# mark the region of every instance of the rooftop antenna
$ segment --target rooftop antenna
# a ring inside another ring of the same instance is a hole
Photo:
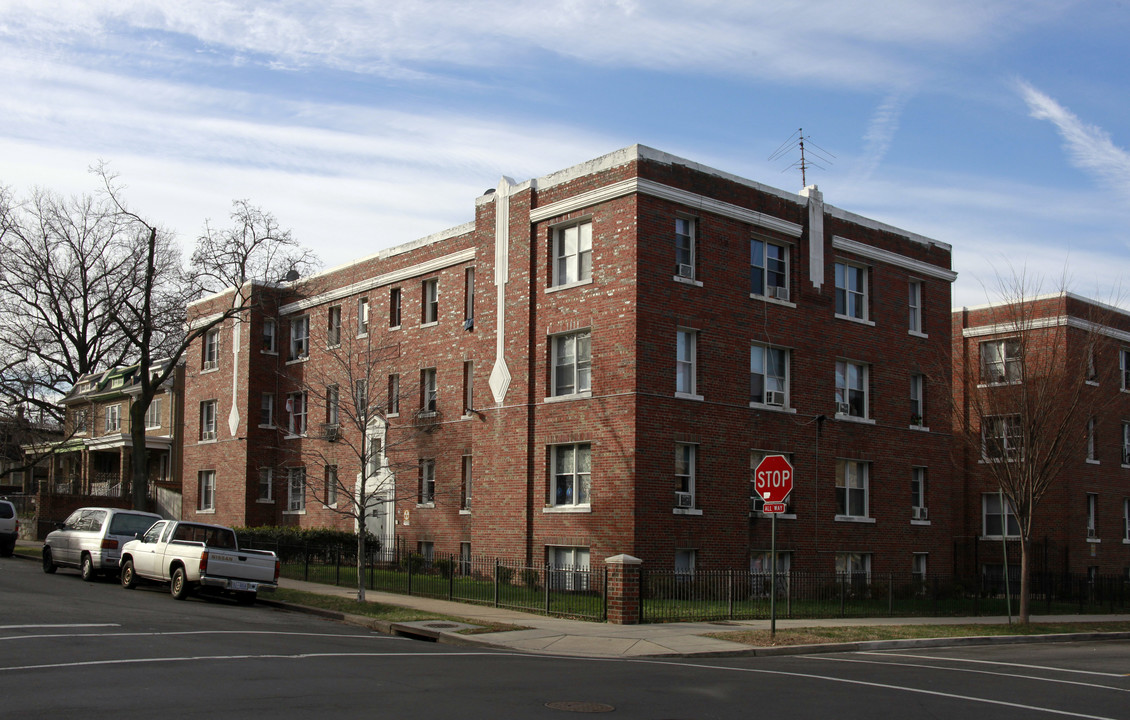
[[[799,149],[799,160],[790,163],[782,172],[797,168],[801,171],[802,179],[802,187],[807,187],[807,171],[810,167],[823,170],[828,169],[821,162],[831,165],[835,156],[828,151],[815,144],[810,137],[803,134],[803,127],[794,132],[768,159],[771,163],[788,156],[795,147]],[[809,156],[814,156],[819,162],[811,160]],[[806,154],[806,140],[809,146]]]

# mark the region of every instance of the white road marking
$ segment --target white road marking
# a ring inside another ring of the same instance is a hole
[[[1040,670],[1098,676],[1103,677],[1126,677],[1121,673],[1108,673],[1092,671],[1017,663],[936,656],[896,653],[862,651],[856,654],[899,657],[903,657],[922,660],[933,660],[960,663],[979,664]]]
[[[148,637],[210,635],[252,635],[297,636],[328,638],[370,639],[391,640],[408,640],[402,637],[382,635],[375,632],[371,634],[337,634],[302,632],[278,631],[230,630],[202,630],[200,631],[142,632],[86,633],[68,633],[25,635],[16,635],[4,637],[0,637],[0,641],[89,637],[106,637],[110,638],[125,637]]]
[[[968,673],[1038,681],[1110,690],[1117,692],[1130,692],[1130,688],[1121,688],[1100,684],[1041,677],[1037,676],[979,670],[968,668],[956,668],[917,663],[884,662],[836,657],[811,655],[802,657],[812,660],[821,660],[831,662],[839,662],[881,665],[891,667],[906,667]]]
[[[38,624],[16,625],[0,625],[0,630],[15,629],[50,628],[74,628],[97,627],[120,627],[120,624],[114,623],[79,623],[75,624]]]

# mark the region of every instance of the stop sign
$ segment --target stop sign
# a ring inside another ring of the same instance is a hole
[[[754,475],[755,489],[765,502],[783,502],[793,488],[793,468],[787,459],[780,455],[771,455],[764,458],[756,467]]]

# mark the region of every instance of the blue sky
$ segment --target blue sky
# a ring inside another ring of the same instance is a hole
[[[954,247],[954,305],[979,305],[996,296],[998,276],[1022,270],[1046,291],[1067,289],[1125,306],[1122,272],[1130,253],[1130,93],[1128,88],[1130,5],[1126,0],[901,0],[897,2],[670,0],[562,0],[558,2],[277,0],[270,2],[169,0],[0,0],[0,182],[22,196],[37,185],[73,194],[97,189],[86,168],[105,159],[125,184],[132,208],[176,231],[188,248],[208,220],[225,223],[233,199],[246,198],[272,212],[330,266],[469,221],[475,197],[505,174],[524,181],[638,142],[786,190],[800,190],[799,173],[770,155],[799,128],[835,160],[809,173],[831,204],[949,243]]]

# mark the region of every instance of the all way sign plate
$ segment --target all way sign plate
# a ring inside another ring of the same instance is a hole
[[[786,503],[764,503],[762,510],[763,513],[770,514],[775,514],[784,513],[786,510]]]

